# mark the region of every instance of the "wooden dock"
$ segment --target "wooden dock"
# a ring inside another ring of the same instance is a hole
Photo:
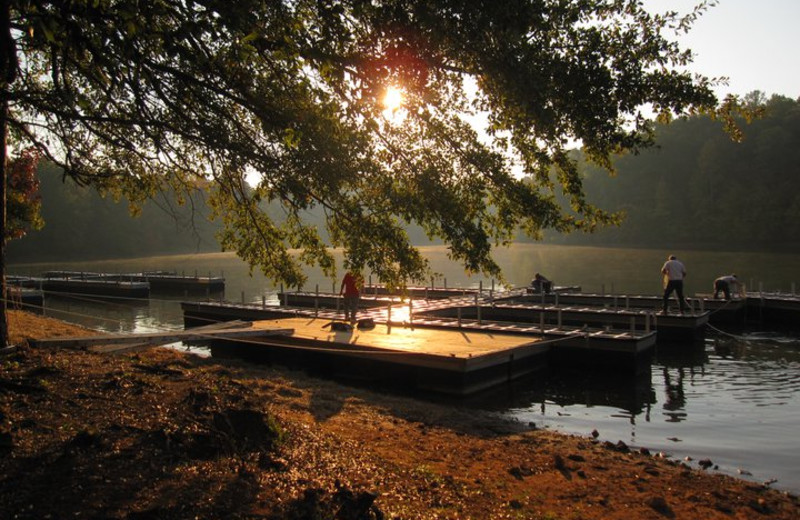
[[[573,305],[618,310],[622,309],[627,310],[642,309],[654,312],[662,311],[663,299],[660,295],[641,295],[581,293],[537,294],[529,294],[518,291],[510,291],[498,297],[499,301],[506,300],[514,302],[521,302],[556,305]],[[712,323],[735,323],[744,321],[747,308],[747,303],[745,299],[735,299],[728,301],[713,298],[709,296],[698,295],[698,298],[687,298],[692,314],[702,314],[708,312],[708,321]],[[678,305],[674,296],[670,301],[671,315],[678,316]]]
[[[215,343],[211,351],[218,355],[220,351],[255,360],[288,363],[339,377],[377,382],[394,382],[404,387],[457,395],[467,395],[546,368],[550,346],[543,338],[504,334],[491,331],[463,330],[459,332],[419,327],[402,327],[379,324],[369,330],[334,331],[329,326],[331,320],[319,317],[289,317],[255,322],[253,327],[292,328],[294,334],[241,341],[230,340]]]
[[[48,271],[43,274],[44,281],[48,283],[52,280],[89,281],[142,283],[149,283],[150,290],[160,292],[175,292],[209,294],[223,292],[225,287],[225,281],[224,277],[205,276],[180,274],[170,271],[159,271],[132,273],[111,273],[76,271]]]
[[[89,295],[100,297],[109,297],[139,299],[148,299],[150,294],[150,285],[146,282],[137,282],[97,279],[59,278],[45,278],[42,282],[42,289],[47,293],[56,293],[64,295],[74,294]]]
[[[649,309],[594,307],[590,306],[523,303],[483,303],[478,306],[467,306],[455,308],[451,306],[427,306],[422,314],[429,316],[439,316],[452,318],[477,319],[506,322],[529,323],[560,327],[567,325],[591,327],[619,331],[656,331],[658,342],[685,341],[701,341],[704,337],[710,312],[669,315],[661,315]]]
[[[421,331],[414,336],[420,344],[414,346],[418,354],[427,353],[458,358],[459,354],[453,351],[440,352],[438,344],[447,345],[443,337],[470,338],[474,333],[490,339],[496,337],[514,337],[522,346],[534,342],[546,353],[543,358],[526,359],[533,354],[525,352],[523,358],[514,350],[495,355],[481,354],[482,363],[474,361],[454,365],[452,360],[448,361],[446,370],[429,359],[424,367],[417,366],[418,358],[413,362],[394,356],[391,365],[394,372],[403,372],[399,367],[410,362],[403,375],[417,386],[449,393],[470,393],[547,366],[602,366],[613,371],[636,373],[647,367],[656,342],[656,332],[596,330],[588,328],[481,320],[462,320],[424,315],[422,304],[417,311],[401,307],[365,309],[359,313],[359,318],[373,320],[377,330],[385,331],[386,348],[392,349],[395,342],[403,345],[407,336],[395,336],[395,331],[409,330]],[[186,327],[233,319],[258,321],[296,319],[325,323],[341,319],[341,313],[325,309],[214,302],[182,302]],[[307,343],[306,339],[294,336],[269,340],[270,344]],[[367,358],[386,362],[374,356],[361,356],[360,371],[363,375],[372,373],[373,367],[368,366]],[[227,343],[227,352],[252,353],[248,345]],[[342,351],[326,351],[325,366],[345,363],[333,359]],[[282,352],[284,358],[291,354],[292,360],[302,367],[307,364],[296,351]],[[350,337],[348,333],[329,333],[341,337]],[[466,356],[477,354],[473,346]],[[315,342],[322,337],[317,329]],[[439,331],[447,336],[436,335],[431,331]],[[472,301],[473,297],[465,297],[464,301]]]
[[[243,338],[251,338],[280,335],[291,335],[294,331],[288,328],[277,328],[266,326],[255,326],[251,323],[238,321],[234,322],[216,324],[187,330],[148,333],[108,334],[92,336],[66,337],[32,340],[31,345],[38,348],[80,348],[101,353],[126,352],[184,341],[210,341],[222,339]]]

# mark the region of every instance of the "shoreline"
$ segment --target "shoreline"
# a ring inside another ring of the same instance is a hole
[[[204,358],[167,349],[154,349],[129,355],[103,355],[71,350],[45,351],[24,346],[27,339],[81,334],[85,329],[33,314],[9,311],[9,325],[13,340],[23,345],[17,352],[0,357],[0,447],[7,456],[0,458],[0,509],[27,518],[79,514],[91,518],[302,518],[306,517],[375,518],[534,518],[568,519],[619,518],[800,518],[800,502],[795,495],[725,475],[712,474],[618,444],[528,427],[495,415],[355,388],[282,367],[250,366],[242,362]]]

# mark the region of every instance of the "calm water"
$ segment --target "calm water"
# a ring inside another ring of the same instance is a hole
[[[463,405],[495,410],[536,426],[584,435],[598,429],[601,439],[646,448],[695,465],[698,460],[710,458],[721,472],[759,482],[773,481],[772,487],[800,493],[800,437],[796,434],[800,421],[800,332],[754,330],[711,332],[704,345],[659,346],[650,374],[637,378],[609,378],[603,373],[558,374],[530,381],[525,381],[478,396]],[[511,285],[527,285],[535,272],[541,272],[560,285],[580,285],[585,292],[652,294],[660,292],[660,268],[668,254],[675,253],[687,265],[687,294],[709,291],[714,277],[735,271],[753,289],[790,291],[800,279],[800,256],[745,253],[585,248],[531,244],[514,246],[496,255]],[[256,302],[275,301],[276,288],[257,273],[249,277],[247,268],[231,254],[207,254],[114,261],[10,266],[10,274],[37,275],[49,269],[119,272],[150,270],[172,270],[188,274],[219,275],[226,277],[226,300]],[[154,296],[146,302],[47,299],[47,314],[104,331],[153,331],[182,327],[181,297]],[[424,249],[435,271],[442,274],[435,283],[452,287],[499,287],[500,282],[468,276],[446,259],[446,251],[438,246]],[[330,291],[335,282],[312,270],[305,290]]]

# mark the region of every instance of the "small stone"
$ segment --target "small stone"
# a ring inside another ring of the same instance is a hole
[[[599,433],[596,429],[593,429],[591,433],[592,437],[596,439],[597,438],[598,438],[600,434]]]
[[[698,462],[699,467],[700,465],[703,469],[707,469],[715,464],[709,459],[703,459]]]

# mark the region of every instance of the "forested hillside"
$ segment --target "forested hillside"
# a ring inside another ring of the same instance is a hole
[[[700,115],[657,127],[657,147],[635,155],[624,156],[615,161],[617,176],[611,179],[606,171],[581,163],[588,198],[604,209],[625,211],[627,217],[619,228],[607,229],[592,235],[548,236],[549,241],[564,243],[582,243],[652,247],[718,248],[732,250],[800,251],[800,103],[777,95],[766,101],[761,93],[755,92],[746,96],[747,103],[762,105],[766,109],[763,117],[743,125],[744,141],[737,143],[723,132],[721,123]]]
[[[8,242],[8,256],[10,263],[21,262],[133,257],[172,253],[220,250],[213,235],[219,227],[208,220],[209,211],[200,198],[182,207],[164,198],[146,203],[138,217],[132,218],[125,200],[117,203],[110,197],[103,198],[93,189],[79,187],[70,180],[62,181],[61,172],[49,164],[43,164],[39,171],[42,213],[45,223],[43,230],[30,232],[24,238]]]

